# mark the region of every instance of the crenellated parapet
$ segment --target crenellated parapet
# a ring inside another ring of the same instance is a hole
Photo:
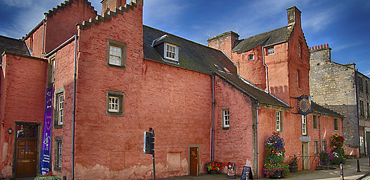
[[[88,21],[84,21],[81,23],[76,24],[77,28],[83,30],[87,27],[91,26],[92,24],[96,24],[96,25],[103,21],[109,20],[113,17],[112,16],[116,17],[120,14],[121,15],[126,12],[129,12],[129,10],[134,10],[135,7],[137,7],[137,5],[141,5],[143,3],[137,3],[137,1],[132,1],[128,4],[123,5],[125,6],[121,6],[113,11],[110,11],[102,15],[98,15],[94,18],[90,18]],[[141,0],[140,2],[142,2]]]

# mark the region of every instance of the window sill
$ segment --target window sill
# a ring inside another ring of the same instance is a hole
[[[63,128],[63,125],[54,125],[54,129],[59,129]]]
[[[122,112],[106,112],[106,115],[115,116],[124,116],[124,113]]]
[[[229,130],[231,128],[229,127],[222,127],[222,130]]]

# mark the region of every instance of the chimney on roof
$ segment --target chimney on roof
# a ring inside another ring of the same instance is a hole
[[[110,11],[114,11],[120,7],[125,5],[126,4],[126,0],[103,0],[101,1],[102,5],[102,11],[101,13],[102,15],[109,12]]]
[[[288,8],[287,9],[288,25],[295,24],[299,26],[301,26],[301,11],[295,6]]]

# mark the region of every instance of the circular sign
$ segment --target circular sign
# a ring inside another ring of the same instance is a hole
[[[307,112],[309,109],[309,103],[307,99],[303,98],[304,99],[301,99],[300,103],[299,101],[300,108],[302,112]]]

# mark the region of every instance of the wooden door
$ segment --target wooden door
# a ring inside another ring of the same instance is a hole
[[[190,150],[190,175],[195,176],[199,175],[198,174],[198,148],[196,147],[191,147]]]
[[[308,142],[302,142],[302,167],[303,170],[309,170],[310,166],[309,168],[309,163],[310,161],[308,147],[309,149]]]
[[[35,177],[36,175],[37,152],[37,140],[33,139],[29,140],[17,140],[16,149],[16,176],[17,178],[28,177]]]

